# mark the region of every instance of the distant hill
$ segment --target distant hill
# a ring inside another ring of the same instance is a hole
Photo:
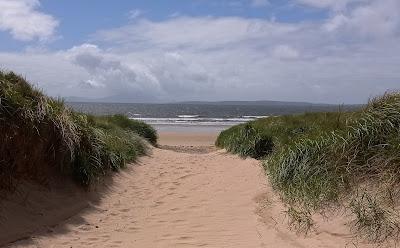
[[[337,106],[337,104],[312,103],[306,102],[295,102],[277,101],[262,100],[258,101],[192,101],[178,102],[178,104],[189,104],[210,105],[227,105],[254,106]]]
[[[209,102],[196,101],[169,103],[125,103],[95,102],[84,102],[67,102],[67,105],[71,107],[75,110],[81,112],[98,115],[121,114],[129,116],[135,116],[157,118],[174,118],[180,115],[193,115],[210,118],[218,118],[231,117],[233,118],[245,116],[269,116],[295,114],[307,112],[332,112],[340,109],[344,111],[350,111],[361,107],[361,105],[340,105],[318,104],[303,102],[264,101],[231,101]]]
[[[146,101],[135,98],[138,101],[132,101],[132,98],[117,98],[118,100],[117,102],[115,97],[109,98],[96,98],[96,99],[80,97],[67,97],[63,99],[67,102],[74,103],[99,103],[132,104],[160,104],[177,105],[175,104],[184,105],[209,105],[232,106],[276,106],[283,107],[287,106],[294,107],[337,107],[343,104],[338,104],[318,103],[304,102],[278,101],[265,100],[247,101],[193,101],[171,102],[161,102],[156,100],[152,101]],[[347,107],[353,107],[357,108],[363,106],[360,104],[353,104],[351,105],[342,105]]]

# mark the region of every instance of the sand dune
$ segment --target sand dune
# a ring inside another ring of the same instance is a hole
[[[79,213],[71,213],[70,218],[54,226],[38,221],[36,224],[46,226],[34,234],[29,234],[25,239],[12,243],[10,247],[174,247],[320,247],[364,247],[363,243],[359,243],[349,234],[344,218],[335,218],[334,222],[325,223],[321,218],[316,231],[306,238],[289,230],[282,205],[267,184],[264,173],[258,162],[251,159],[244,160],[220,151],[197,154],[154,148],[151,156],[140,159],[140,163],[115,176],[111,187],[98,202],[87,203]]]

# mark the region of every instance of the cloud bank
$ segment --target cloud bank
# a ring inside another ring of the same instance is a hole
[[[313,8],[327,9],[330,14],[326,19],[291,23],[244,17],[202,17],[176,16],[163,21],[152,21],[142,17],[134,22],[117,28],[96,31],[87,42],[66,50],[45,52],[0,53],[0,60],[3,66],[23,73],[53,95],[105,98],[115,101],[147,102],[152,101],[213,100],[258,100],[262,99],[340,103],[356,103],[365,102],[367,98],[391,89],[400,89],[400,36],[400,2],[396,0],[352,0],[330,1],[298,0],[298,4]]]

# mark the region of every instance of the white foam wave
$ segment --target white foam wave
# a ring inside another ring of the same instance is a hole
[[[199,117],[199,115],[178,115],[179,118],[195,118]]]
[[[257,119],[266,118],[270,116],[243,116],[243,118],[248,118]]]
[[[186,114],[185,117],[171,118],[148,118],[134,117],[130,119],[142,121],[149,124],[154,125],[186,125],[213,126],[211,125],[218,126],[230,126],[243,123],[257,119],[257,117],[253,117],[247,116],[248,117],[226,118],[201,118],[197,116],[195,117],[189,117],[188,118]]]

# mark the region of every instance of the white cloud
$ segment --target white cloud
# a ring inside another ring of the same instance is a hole
[[[371,0],[296,0],[298,3],[316,8],[331,9],[337,11],[343,10],[347,8],[348,5],[361,2],[367,2]]]
[[[329,20],[328,20],[324,26],[324,30],[325,28],[328,32],[332,32],[336,30],[344,25],[349,21],[347,17],[342,14],[337,14],[339,15],[336,15]]]
[[[151,71],[161,84],[164,91],[170,99],[182,98],[187,97],[187,99],[192,99],[195,97],[203,96],[212,93],[214,89],[215,79],[204,65],[195,61],[191,58],[187,58],[183,55],[176,52],[168,52],[158,58],[157,61],[153,61]]]
[[[134,9],[130,11],[129,11],[128,15],[129,19],[133,19],[132,20],[137,18],[143,15],[143,11],[139,9]]]
[[[353,34],[353,33],[357,33],[363,36],[371,36],[375,38],[379,38],[398,34],[400,29],[400,1],[396,0],[376,0],[366,4],[357,6],[346,13],[339,13],[333,16],[325,25],[326,30],[331,31],[343,30]]]
[[[400,41],[397,17],[400,11],[396,0],[372,0],[341,11],[333,11],[327,20],[291,23],[236,17],[189,17],[181,16],[163,21],[153,21],[142,19],[128,25],[113,29],[100,31],[93,35],[90,44],[84,44],[62,51],[54,52],[34,51],[17,54],[7,53],[0,53],[0,61],[3,66],[24,74],[52,94],[65,96],[110,97],[115,101],[127,100],[136,101],[223,100],[233,99],[248,100],[263,99],[343,103],[357,103],[364,102],[372,95],[379,94],[389,89],[399,89],[400,73]],[[378,5],[382,1],[386,1],[387,7]]]
[[[274,39],[294,33],[300,29],[303,25],[294,25],[267,21],[260,19],[248,19],[237,17],[226,17],[222,18],[210,17],[201,17],[197,18],[189,17],[178,17],[162,22],[153,22],[146,20],[130,25],[115,29],[99,31],[94,37],[94,39],[125,46],[129,46],[133,49],[149,46],[154,46],[165,49],[182,49],[186,48],[197,49],[217,49],[223,46],[230,46],[252,40],[262,41],[264,39]]]
[[[62,54],[75,65],[83,69],[88,73],[88,77],[80,82],[80,86],[84,88],[93,88],[99,92],[101,97],[106,97],[110,95],[116,97],[123,95],[127,96],[128,95],[137,101],[145,101],[147,97],[151,99],[156,95],[160,94],[160,86],[158,80],[154,77],[146,66],[138,65],[134,63],[126,63],[119,57],[102,50],[95,45],[89,44],[85,44],[72,48],[62,53]]]
[[[40,2],[37,0],[0,0],[0,30],[7,31],[16,39],[26,41],[32,40],[36,38],[43,41],[53,38],[55,30],[58,25],[58,21],[50,15],[45,14],[37,10],[40,6]]]
[[[272,53],[275,58],[282,59],[295,59],[299,57],[299,52],[293,48],[289,46],[285,45],[279,45],[274,48]]]

